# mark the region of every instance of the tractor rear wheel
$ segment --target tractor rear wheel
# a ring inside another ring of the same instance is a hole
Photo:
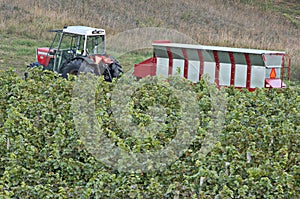
[[[68,63],[61,69],[62,77],[67,78],[68,78],[68,74],[74,75],[78,75],[79,74],[79,70],[82,63],[83,62],[82,59],[75,59]]]
[[[112,82],[113,78],[119,78],[123,71],[122,68],[116,60],[114,60],[114,62],[107,67],[100,70],[98,71],[104,70],[103,74],[101,73],[97,73],[97,70],[96,70],[92,67],[85,61],[81,59],[75,59],[63,66],[60,72],[61,72],[62,76],[63,77],[67,79],[68,78],[68,74],[74,75],[78,75],[80,73],[92,73],[98,75],[103,75],[105,81]]]

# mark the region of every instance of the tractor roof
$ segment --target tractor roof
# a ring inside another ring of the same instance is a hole
[[[64,27],[63,32],[66,33],[74,34],[79,35],[85,35],[89,36],[100,35],[105,35],[105,30],[103,29],[94,28],[90,27],[82,26],[66,26],[68,27]]]

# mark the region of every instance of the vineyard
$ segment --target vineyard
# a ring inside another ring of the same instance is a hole
[[[299,0],[201,0],[154,1],[118,0],[61,1],[55,0],[0,0],[0,186],[0,199],[19,198],[25,199],[56,198],[128,198],[171,199],[192,198],[196,199],[251,198],[277,198],[296,199],[300,198],[300,7]],[[86,76],[86,78],[95,81],[89,84],[80,84],[81,78],[71,75],[68,81],[55,73],[37,68],[28,70],[25,66],[35,61],[37,47],[50,47],[53,34],[47,30],[60,29],[65,26],[81,25],[106,29],[108,53],[117,58],[126,73],[136,64],[152,56],[152,51],[139,47],[116,55],[108,49],[116,47],[127,49],[130,43],[138,44],[158,35],[149,30],[145,35],[137,34],[136,38],[116,37],[125,32],[132,37],[131,30],[158,29],[176,32],[193,40],[198,44],[204,45],[284,51],[291,56],[291,82],[285,81],[287,89],[257,89],[253,92],[231,87],[218,89],[204,78],[195,85],[183,79],[163,81],[154,77],[150,81],[143,79],[131,85],[121,87],[120,82],[127,81],[124,77],[111,83],[105,82],[102,77]],[[134,155],[141,155],[141,161],[177,142],[188,145],[177,154],[171,150],[161,156],[160,162],[149,159],[141,168],[134,166]],[[103,136],[123,152],[117,159],[114,151],[101,151]],[[116,117],[116,113],[124,113],[121,103],[127,100],[129,114]],[[94,115],[89,115],[90,110],[84,107],[85,103],[94,106]],[[95,129],[102,132],[101,139],[93,134]],[[128,119],[135,126],[136,130],[127,124]],[[194,134],[189,138],[189,126]],[[146,134],[134,134],[140,129]],[[23,77],[25,71],[29,72],[27,78]],[[161,128],[157,128],[153,123],[159,123]],[[114,98],[115,91],[121,95]]]
[[[200,119],[195,137],[191,144],[178,159],[160,171],[136,171],[129,173],[116,170],[109,167],[94,158],[86,149],[76,129],[71,107],[72,93],[75,77],[68,81],[52,73],[36,69],[30,71],[26,80],[18,76],[13,70],[1,71],[0,76],[0,148],[0,198],[300,198],[300,169],[299,165],[300,157],[300,92],[299,87],[274,90],[258,89],[253,92],[231,88],[224,88],[226,106],[224,112],[224,123],[219,134],[218,140],[212,149],[206,156],[202,156],[198,153],[209,130],[214,126],[212,118],[211,86],[202,81],[192,87],[197,100]],[[120,130],[113,128],[113,119],[106,108],[112,106],[107,94],[113,90],[115,83],[111,84],[106,82],[101,78],[97,79],[96,106],[98,122],[108,130],[107,136],[114,140],[116,145],[122,146],[124,150],[130,150],[143,151],[156,150],[174,137],[176,125],[169,125],[160,136],[153,136],[146,140],[137,140],[130,136],[124,136]],[[133,108],[133,113],[137,122],[145,121],[146,116],[141,112],[154,102],[164,104],[173,115],[169,118],[174,122],[181,116],[177,114],[180,104],[176,97],[168,99],[159,93],[168,93],[169,87],[165,82],[164,86],[154,85],[148,85],[139,89],[132,98]]]

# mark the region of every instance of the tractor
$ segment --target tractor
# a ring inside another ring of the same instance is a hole
[[[60,74],[67,79],[69,74],[76,75],[80,73],[85,73],[90,72],[96,75],[103,75],[105,80],[106,81],[111,82],[114,78],[118,78],[122,72],[122,67],[115,58],[106,53],[105,38],[105,30],[83,26],[66,26],[61,30],[50,30],[50,32],[56,33],[52,43],[50,47],[41,47],[36,49],[36,61],[27,66],[30,67],[42,66],[46,70],[50,70]]]

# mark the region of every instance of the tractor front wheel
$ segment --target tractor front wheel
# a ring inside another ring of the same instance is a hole
[[[113,61],[115,62],[111,64],[110,65],[105,71],[103,75],[104,75],[104,77],[105,81],[112,82],[113,78],[119,78],[123,72],[122,67],[117,61]]]

